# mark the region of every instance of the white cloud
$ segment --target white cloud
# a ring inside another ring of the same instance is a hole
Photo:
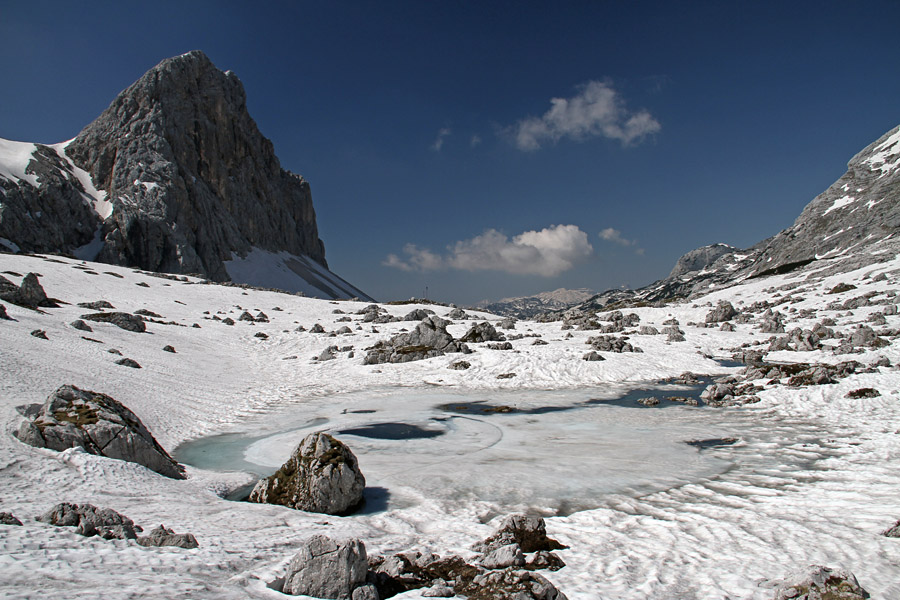
[[[557,225],[537,231],[526,231],[512,238],[494,229],[489,229],[480,235],[468,240],[462,240],[448,246],[446,254],[442,256],[408,243],[404,248],[405,259],[392,254],[384,261],[384,265],[407,271],[426,271],[444,268],[469,271],[498,271],[515,274],[551,277],[568,270],[591,255],[594,249],[589,242],[587,234],[574,225]]]
[[[449,127],[445,127],[440,129],[435,140],[431,146],[431,150],[438,152],[441,150],[444,142],[444,140],[447,136],[451,135],[452,131]]]
[[[479,135],[475,134],[471,136],[470,142],[470,146],[474,148],[475,147],[481,144],[482,140],[482,139]]]
[[[556,143],[563,138],[582,140],[592,137],[603,137],[619,140],[625,146],[660,130],[661,126],[645,109],[631,114],[625,107],[625,103],[609,82],[590,81],[578,87],[578,93],[570,98],[551,98],[551,107],[543,116],[526,118],[507,130],[518,148],[525,151],[538,150],[544,142]]]
[[[627,247],[634,247],[638,244],[637,240],[630,240],[624,237],[620,231],[610,227],[611,228],[606,228],[599,232],[599,237],[605,241],[606,241]],[[635,253],[639,255],[644,255],[644,248],[635,248]]]
[[[625,239],[622,235],[620,231],[613,228],[606,228],[599,233],[599,237],[606,241],[612,242],[624,246],[633,246],[636,242],[632,240]]]

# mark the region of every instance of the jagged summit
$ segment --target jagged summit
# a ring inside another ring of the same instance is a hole
[[[245,90],[235,73],[220,71],[202,51],[194,51],[161,62],[120,94],[101,115],[70,142],[49,146],[9,143],[6,153],[0,145],[0,162],[16,164],[0,170],[0,182],[8,199],[0,209],[0,239],[25,251],[72,253],[81,258],[163,272],[200,274],[216,281],[232,280],[333,297],[368,296],[327,270],[324,245],[319,238],[309,184],[300,176],[282,168],[270,140],[264,137],[247,111]]]

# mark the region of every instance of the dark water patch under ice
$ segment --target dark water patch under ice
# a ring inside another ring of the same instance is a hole
[[[397,422],[390,422],[386,423],[378,423],[340,430],[338,434],[353,435],[375,439],[390,440],[423,439],[438,437],[446,433],[442,430],[427,429],[413,424]]]

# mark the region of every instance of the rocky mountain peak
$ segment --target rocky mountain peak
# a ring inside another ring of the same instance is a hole
[[[305,179],[282,169],[270,141],[262,135],[247,111],[244,88],[236,75],[218,70],[204,53],[195,51],[161,62],[118,96],[105,111],[67,146],[65,151],[74,163],[88,172],[94,185],[112,201],[112,213],[103,224],[103,246],[97,258],[103,262],[128,264],[155,271],[204,274],[215,280],[229,280],[224,262],[232,259],[232,252],[244,257],[252,248],[306,255],[325,267],[324,246],[318,237],[309,187]]]

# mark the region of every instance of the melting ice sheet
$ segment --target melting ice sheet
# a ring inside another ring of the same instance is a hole
[[[401,388],[311,400],[288,413],[276,414],[246,425],[246,431],[203,439],[184,445],[176,451],[177,459],[197,467],[215,470],[243,470],[264,477],[278,468],[307,433],[326,430],[345,442],[356,453],[369,488],[388,494],[387,509],[408,506],[418,498],[430,498],[453,504],[479,500],[497,505],[497,510],[527,510],[549,514],[564,514],[599,506],[603,496],[612,493],[639,495],[710,477],[731,467],[730,461],[711,457],[685,441],[735,435],[735,430],[722,424],[721,412],[673,405],[664,409],[634,408],[596,403],[597,390],[463,393]],[[503,411],[477,409],[482,406],[503,406]],[[458,411],[460,405],[472,407]]]

